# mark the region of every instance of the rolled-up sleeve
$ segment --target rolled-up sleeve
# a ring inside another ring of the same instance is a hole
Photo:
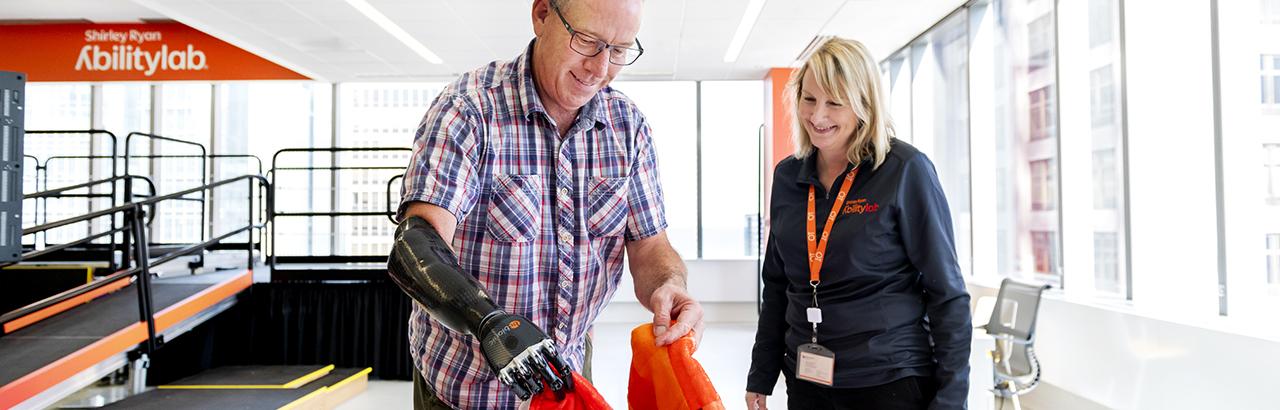
[[[415,136],[413,152],[402,183],[401,200],[397,214],[397,221],[403,219],[406,206],[412,202],[424,202],[445,208],[461,221],[475,204],[479,194],[479,185],[475,174],[479,160],[481,139],[478,133],[478,111],[460,95],[446,93],[440,95],[429,108],[418,128]]]
[[[636,154],[630,174],[627,197],[628,212],[625,238],[630,242],[650,237],[667,229],[663,199],[663,194],[656,155],[651,136],[651,129],[641,115],[635,146]]]
[[[940,384],[934,400],[930,405],[931,409],[964,409],[968,393],[969,361],[972,331],[969,309],[969,298],[956,256],[952,221],[948,205],[933,165],[922,153],[907,161],[899,190],[898,209],[903,242],[910,260],[921,273],[930,331],[934,344],[934,354],[936,362],[935,379]]]

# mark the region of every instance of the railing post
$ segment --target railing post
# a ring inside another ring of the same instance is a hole
[[[247,246],[247,267],[251,272],[255,264],[253,255],[254,249],[254,243],[253,239],[254,229],[254,200],[253,202],[254,193],[253,189],[254,185],[254,178],[246,178],[247,186],[246,192],[248,207],[246,211],[248,225],[248,229],[245,233]]]
[[[134,249],[137,267],[135,286],[138,286],[140,312],[141,320],[146,323],[147,331],[147,338],[143,345],[144,354],[150,355],[156,348],[156,340],[154,314],[150,282],[149,261],[149,251],[145,234],[145,211],[143,207],[135,205],[126,215],[135,240]]]
[[[130,260],[134,258],[131,254],[131,242],[138,242],[138,238],[133,238],[137,231],[131,228],[128,234],[122,234],[122,244],[121,267],[127,267],[131,265]],[[128,159],[126,155],[125,160],[125,164],[124,186],[122,196],[122,205],[134,203],[132,195],[133,191],[133,177],[129,174]],[[130,214],[126,214],[123,223],[132,225]],[[112,218],[114,221],[114,214]]]

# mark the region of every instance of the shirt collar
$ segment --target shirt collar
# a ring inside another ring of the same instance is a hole
[[[817,158],[819,154],[818,150],[816,149],[803,159],[799,173],[797,174],[796,183],[800,185],[812,185],[822,187],[817,169]],[[851,162],[846,165],[845,171],[841,174],[846,174],[854,167]],[[868,165],[872,159],[868,155],[868,158],[864,158],[861,163],[864,165]]]
[[[517,58],[514,69],[514,82],[517,86],[517,91],[520,97],[521,115],[528,119],[537,112],[549,117],[540,99],[535,83],[533,71],[533,49],[536,38],[531,40],[524,53]],[[604,99],[604,95],[610,88],[606,87],[597,92],[580,110],[576,122],[594,121],[596,129],[606,126],[606,117]]]

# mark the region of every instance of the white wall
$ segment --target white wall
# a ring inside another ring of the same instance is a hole
[[[756,260],[685,260],[689,272],[688,285],[691,295],[703,305],[706,321],[725,322],[755,322],[757,318],[756,304],[757,286],[759,271]],[[652,315],[639,302],[635,296],[634,283],[627,267],[612,300],[596,322],[615,323],[638,323],[652,320]]]
[[[1104,308],[1090,302],[1066,299],[1058,292],[1050,291],[1041,306],[1036,344],[1043,371],[1043,382],[1053,386],[1045,392],[1061,389],[1070,395],[1055,394],[1053,400],[1038,400],[1040,391],[1033,391],[1027,398],[1028,407],[1038,409],[1077,409],[1094,405],[1123,409],[1249,409],[1276,408],[1274,393],[1278,386],[1273,371],[1280,367],[1280,338],[1268,340],[1150,317],[1120,308]],[[971,293],[994,295],[995,288],[971,285]],[[1074,395],[1089,402],[1071,401]]]

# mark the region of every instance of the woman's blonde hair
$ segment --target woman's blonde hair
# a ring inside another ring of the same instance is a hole
[[[830,39],[813,52],[804,65],[793,73],[788,84],[792,108],[793,141],[795,148],[794,156],[799,159],[805,158],[815,150],[809,135],[803,126],[798,103],[802,97],[802,79],[811,70],[819,86],[835,101],[851,108],[858,120],[847,154],[848,159],[855,165],[871,155],[874,159],[873,170],[883,163],[890,148],[890,139],[895,133],[884,105],[885,101],[878,67],[870,52],[860,41],[838,38]]]

